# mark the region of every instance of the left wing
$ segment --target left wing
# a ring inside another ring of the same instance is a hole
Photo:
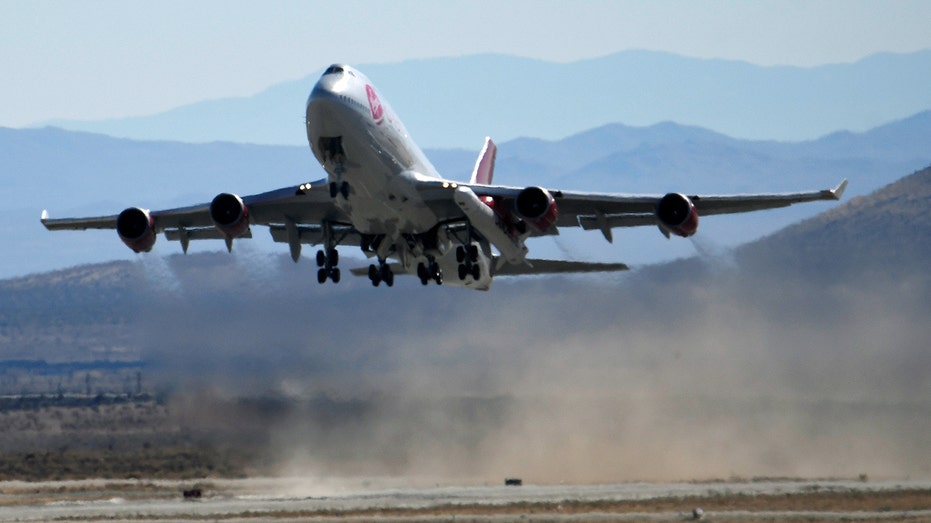
[[[656,225],[665,232],[689,237],[697,228],[698,216],[746,212],[784,207],[797,203],[824,200],[840,200],[848,182],[845,178],[836,188],[806,192],[733,195],[686,195],[678,193],[669,193],[665,195],[634,195],[582,192],[484,185],[457,184],[461,187],[467,187],[481,198],[490,198],[497,202],[497,208],[516,211],[515,221],[526,217],[521,215],[520,198],[530,191],[536,191],[549,197],[555,216],[552,223],[546,223],[544,227],[529,231],[534,235],[558,234],[558,227],[580,227],[587,230],[599,229],[608,240],[612,240],[611,228]],[[459,210],[452,206],[448,193],[449,182],[424,182],[423,192],[436,208],[438,215],[456,214]]]

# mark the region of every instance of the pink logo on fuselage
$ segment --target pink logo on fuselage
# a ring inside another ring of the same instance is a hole
[[[384,114],[383,108],[377,95],[371,85],[366,84],[366,90],[367,96],[373,120],[380,124]]]

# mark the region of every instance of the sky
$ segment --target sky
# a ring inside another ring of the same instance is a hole
[[[152,114],[202,100],[251,95],[279,82],[301,78],[335,61],[357,64],[388,63],[421,58],[497,53],[561,62],[592,58],[632,49],[664,51],[692,57],[732,59],[763,65],[811,66],[851,62],[879,52],[905,53],[931,47],[931,2],[852,0],[780,1],[503,1],[444,2],[404,0],[388,2],[362,1],[262,1],[223,0],[185,1],[0,1],[0,108],[0,126],[21,127],[53,119],[101,119]]]

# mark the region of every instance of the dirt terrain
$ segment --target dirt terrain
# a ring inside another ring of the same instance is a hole
[[[784,481],[736,483],[642,484],[595,486],[455,487],[368,489],[361,487],[344,492],[312,495],[294,491],[295,479],[207,480],[196,482],[158,481],[138,481],[0,482],[0,521],[24,520],[93,521],[99,520],[166,521],[228,520],[245,521],[341,520],[362,521],[598,521],[631,520],[846,521],[927,521],[931,516],[931,483],[903,482]]]

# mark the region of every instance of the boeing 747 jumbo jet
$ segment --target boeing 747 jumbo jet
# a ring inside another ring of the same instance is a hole
[[[363,73],[343,64],[328,67],[309,95],[306,107],[306,132],[313,154],[327,173],[326,179],[249,196],[221,193],[209,203],[155,212],[132,206],[113,216],[53,219],[43,210],[41,221],[48,230],[115,229],[123,242],[135,252],[150,252],[160,231],[168,240],[179,241],[185,254],[191,240],[222,239],[230,251],[234,239],[251,237],[253,224],[269,227],[273,240],[289,244],[292,259],[297,262],[303,244],[320,245],[316,255],[318,282],[340,282],[338,246],[357,246],[373,262],[366,268],[351,269],[354,275],[367,275],[373,285],[393,285],[395,273],[415,274],[424,286],[432,282],[487,291],[496,275],[613,271],[628,269],[624,264],[529,259],[526,241],[530,237],[558,234],[562,226],[599,230],[610,243],[613,227],[658,226],[663,235],[692,236],[697,230],[700,215],[735,213],[789,206],[801,202],[839,199],[847,184],[846,179],[833,189],[785,194],[706,196],[671,193],[663,195],[631,195],[564,191],[539,187],[512,187],[492,185],[497,146],[487,137],[468,184],[442,178],[408,134],[400,120]]]

